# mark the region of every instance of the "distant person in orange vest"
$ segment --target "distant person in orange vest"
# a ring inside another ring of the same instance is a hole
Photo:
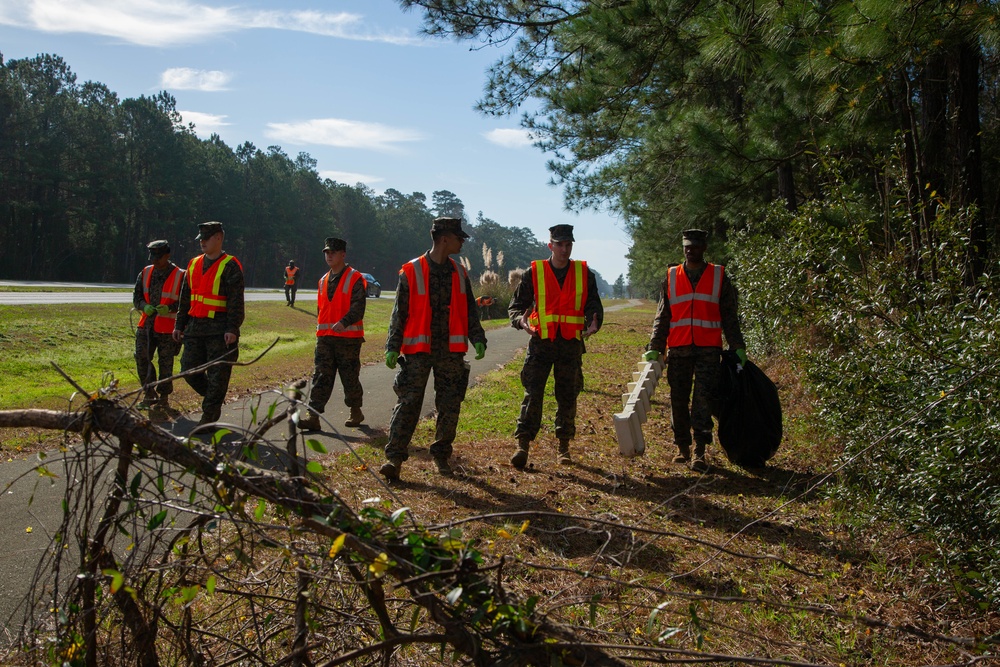
[[[464,242],[470,236],[461,228],[461,218],[439,217],[432,222],[432,250],[402,265],[386,343],[385,363],[391,369],[401,366],[394,379],[394,389],[398,397],[390,422],[388,441],[385,447],[386,463],[381,466],[380,473],[391,481],[398,479],[403,463],[408,457],[408,447],[418,422],[428,380],[433,370],[437,415],[435,441],[428,448],[440,475],[452,475],[450,460],[461,408],[469,382],[470,368],[464,357],[471,341],[478,360],[485,356],[487,340],[479,318],[470,280],[464,267],[449,256],[460,252]]]
[[[144,268],[138,275],[133,294],[133,308],[141,313],[136,331],[135,344],[135,357],[139,379],[144,388],[144,399],[137,407],[144,409],[154,407],[164,410],[169,409],[169,396],[173,390],[173,384],[169,379],[173,374],[174,359],[181,347],[172,337],[178,306],[180,292],[185,272],[170,261],[170,246],[166,240],[156,240],[147,244],[148,258],[153,263]],[[154,353],[158,355],[159,379],[161,383],[157,385],[157,370],[152,362]]]
[[[745,344],[741,331],[738,310],[738,295],[722,265],[709,264],[703,259],[708,243],[708,234],[705,230],[690,229],[682,232],[682,244],[685,260],[683,264],[670,266],[661,287],[658,308],[654,319],[652,335],[643,358],[648,361],[658,360],[666,353],[667,378],[669,383],[674,441],[679,453],[672,459],[676,463],[690,463],[691,470],[701,473],[708,472],[710,468],[705,458],[706,447],[713,441],[713,414],[717,412],[723,332],[730,349],[734,348],[742,363],[746,362]],[[692,430],[695,444],[693,460],[691,456]]]
[[[244,276],[241,262],[222,250],[225,234],[222,223],[212,221],[199,224],[199,241],[203,254],[190,260],[181,291],[179,308],[173,336],[175,341],[184,341],[184,349],[181,360],[181,370],[186,371],[213,361],[224,361],[196,374],[185,376],[185,380],[203,398],[200,424],[214,423],[220,419],[232,371],[232,363],[237,362],[240,329],[245,317],[244,298]]]
[[[603,306],[600,299],[595,275],[588,268],[586,262],[570,259],[574,242],[573,225],[561,224],[550,227],[550,259],[534,261],[524,274],[509,304],[508,313],[512,327],[527,331],[531,335],[521,375],[521,381],[525,391],[515,432],[518,444],[510,462],[515,468],[522,469],[527,465],[530,445],[540,429],[543,409],[543,397],[549,374],[553,375],[556,404],[555,435],[559,442],[557,460],[560,464],[571,464],[569,445],[576,433],[577,398],[583,387],[582,359],[586,350],[584,340],[599,330],[603,322]]]
[[[300,270],[295,264],[294,260],[290,260],[284,270],[284,287],[286,299],[286,305],[290,307],[294,305],[296,295],[298,279]]]
[[[346,241],[329,236],[322,251],[329,270],[319,281],[317,295],[317,340],[308,410],[299,413],[298,425],[301,430],[321,430],[319,414],[324,412],[334,386],[335,378],[339,374],[344,391],[345,405],[350,408],[350,416],[344,425],[350,427],[360,426],[363,422],[363,390],[360,380],[361,361],[360,354],[364,338],[363,318],[366,308],[367,284],[361,273],[346,264]]]

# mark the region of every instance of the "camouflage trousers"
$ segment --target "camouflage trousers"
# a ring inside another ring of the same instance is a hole
[[[204,371],[185,377],[186,381],[199,395],[203,396],[202,407],[204,421],[217,421],[221,415],[221,408],[224,403],[232,371],[232,363],[238,360],[238,341],[230,346],[225,343],[223,334],[207,336],[185,336],[181,365],[182,372],[200,366],[210,361],[222,359],[228,363],[215,364]]]
[[[135,359],[139,380],[144,387],[160,380],[166,380],[174,374],[174,358],[180,350],[180,344],[174,341],[171,334],[157,333],[151,328],[140,328],[136,330],[135,345]],[[154,388],[150,387],[145,391],[146,399],[155,398],[157,394],[161,396],[167,396],[173,392],[173,383],[168,380]],[[157,355],[158,376],[153,361],[153,354]]]
[[[394,389],[398,400],[391,417],[388,441],[384,451],[387,458],[404,460],[408,459],[408,447],[421,416],[421,409],[429,376],[432,371],[434,375],[435,407],[437,412],[435,440],[430,446],[430,454],[436,458],[446,458],[451,456],[461,408],[469,382],[470,368],[463,353],[442,352],[409,354],[398,358],[399,368],[394,381]]]
[[[555,436],[562,441],[572,439],[576,432],[577,397],[583,388],[582,357],[584,350],[584,342],[577,339],[542,340],[532,337],[529,343],[525,360],[521,373],[521,381],[525,391],[515,433],[517,439],[534,440],[541,426],[544,393],[550,371],[553,376],[555,397],[557,405],[555,420]]]
[[[363,339],[332,336],[319,336],[317,340],[314,357],[314,370],[309,405],[316,412],[323,413],[333,390],[337,374],[339,374],[344,391],[344,404],[351,408],[361,408],[363,403],[363,389],[359,379],[361,370],[360,353]]]
[[[720,380],[720,348],[695,348],[691,346],[679,351],[669,349],[667,359],[667,378],[670,388],[672,423],[675,444],[681,447],[690,447],[693,429],[694,442],[701,445],[711,444],[713,437],[713,424],[712,417],[717,411]]]

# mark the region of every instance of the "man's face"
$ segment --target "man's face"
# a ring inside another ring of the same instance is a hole
[[[327,264],[330,268],[335,268],[344,264],[346,254],[346,250],[332,251],[334,250],[324,250],[324,257]]]
[[[213,255],[221,252],[222,245],[224,236],[224,232],[218,232],[207,238],[201,238],[199,241],[203,254]]]
[[[152,263],[155,269],[161,270],[167,267],[169,263],[170,253],[166,251],[165,253],[153,254],[151,256]]]
[[[559,263],[563,263],[569,261],[573,247],[573,241],[549,241],[548,247],[552,253],[553,259]]]
[[[685,245],[683,249],[686,262],[694,264],[699,264],[703,262],[703,256],[707,248],[707,245]]]
[[[461,252],[465,239],[452,232],[448,232],[443,237],[447,254],[456,254]]]

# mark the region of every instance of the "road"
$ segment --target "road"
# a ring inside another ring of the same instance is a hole
[[[116,303],[131,304],[133,285],[117,284],[25,282],[0,281],[0,287],[21,287],[33,291],[0,292],[0,305],[74,304],[85,303]],[[284,301],[284,291],[276,289],[248,288],[245,292],[245,301]],[[394,292],[383,292],[383,297],[393,298]],[[95,290],[121,289],[126,291],[95,291]],[[93,291],[64,291],[68,289]],[[303,295],[304,290],[299,290],[299,298]]]

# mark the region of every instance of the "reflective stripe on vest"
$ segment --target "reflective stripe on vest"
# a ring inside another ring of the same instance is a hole
[[[202,272],[205,255],[201,255],[192,259],[189,264],[187,274],[191,295],[189,315],[193,317],[214,318],[217,313],[225,313],[227,309],[227,296],[220,294],[221,280],[224,268],[234,257],[224,253],[212,265],[206,274]],[[238,267],[240,261],[236,260]]]
[[[537,260],[532,263],[532,275],[536,299],[536,310],[530,315],[531,322],[537,322],[541,339],[554,339],[560,336],[565,339],[582,338],[585,322],[584,307],[586,303],[589,277],[586,261],[571,260],[563,285],[560,286],[549,260]]]
[[[186,272],[175,266],[164,282],[161,291],[161,296],[158,305],[174,305],[179,299],[180,288]],[[154,316],[153,328],[155,333],[172,333],[176,319],[176,312],[169,312],[166,314]],[[145,302],[150,304],[150,295],[149,291],[154,268],[151,264],[143,269],[143,293]],[[149,317],[143,311],[136,328],[143,328]]]
[[[719,306],[724,267],[708,263],[697,285],[693,288],[682,266],[671,267],[668,273],[668,288],[666,296],[671,310],[671,320],[667,343],[668,347],[675,347],[693,345],[705,347],[722,347],[721,315]]]
[[[333,327],[345,316],[350,309],[350,299],[355,283],[359,280],[365,281],[360,273],[348,266],[332,298],[327,298],[329,280],[331,271],[324,275],[319,281],[317,299],[318,303],[317,330],[317,336],[334,336],[352,338],[359,338],[364,336],[363,321],[359,321],[345,328],[340,332],[333,331]]]
[[[403,339],[400,351],[403,355],[422,352],[431,352],[431,314],[429,289],[429,267],[426,255],[405,263],[399,273],[406,276],[409,287],[409,304]],[[453,267],[452,276],[451,303],[449,309],[449,351],[465,353],[468,349],[468,326],[467,273],[464,267],[448,257]]]

